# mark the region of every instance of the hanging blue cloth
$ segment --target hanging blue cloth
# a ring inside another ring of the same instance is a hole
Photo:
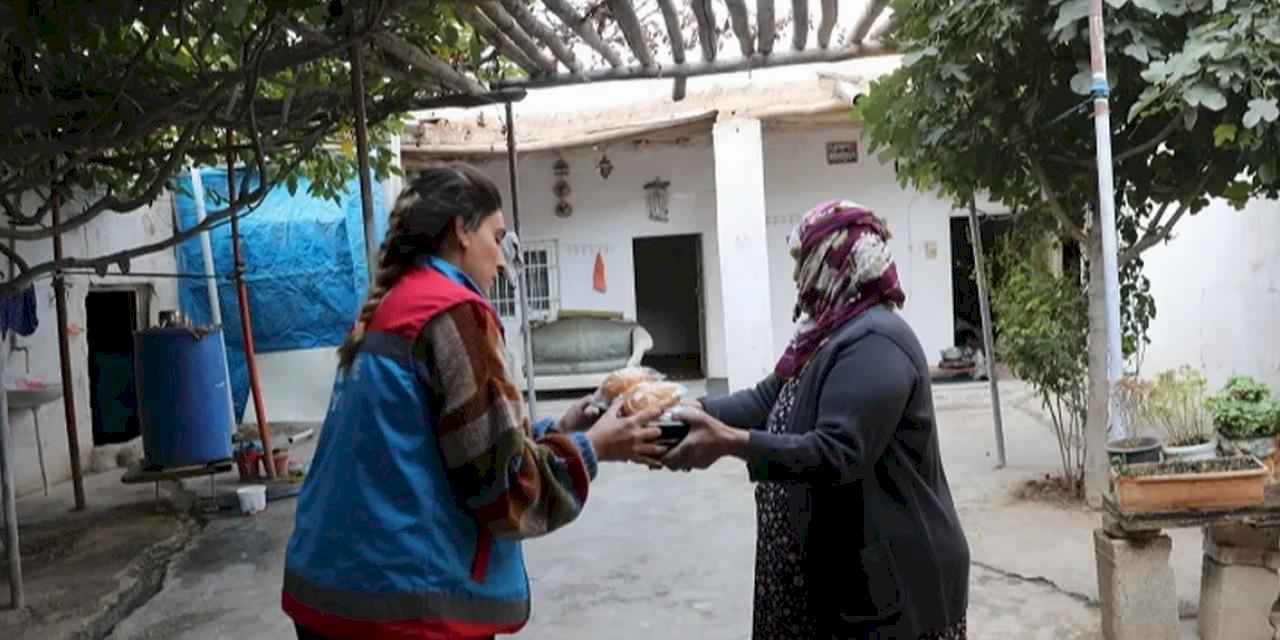
[[[7,337],[10,330],[21,336],[30,336],[38,329],[37,302],[34,285],[31,285],[21,293],[11,296],[0,301],[0,336]]]

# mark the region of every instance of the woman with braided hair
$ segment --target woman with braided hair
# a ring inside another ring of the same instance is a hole
[[[502,242],[506,232],[498,189],[487,177],[467,165],[429,167],[410,183],[395,203],[371,292],[339,354],[339,366],[328,413],[298,504],[295,527],[286,555],[283,607],[297,627],[299,638],[364,639],[474,639],[518,631],[529,618],[529,593],[520,540],[545,534],[571,523],[583,509],[598,461],[634,461],[652,464],[666,452],[656,443],[661,430],[647,427],[656,411],[620,418],[617,404],[592,424],[584,397],[557,421],[532,422],[506,364],[501,322],[485,295],[503,267]]]
[[[680,410],[692,427],[688,436],[663,459],[673,469],[705,468],[725,455],[744,459],[756,488],[758,519],[753,640],[961,640],[965,639],[969,552],[942,466],[926,356],[912,330],[895,311],[905,303],[883,222],[866,209],[846,201],[826,202],[808,213],[789,238],[797,288],[796,333],[773,373],[756,387]]]

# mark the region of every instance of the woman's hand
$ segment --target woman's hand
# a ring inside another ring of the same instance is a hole
[[[705,469],[724,456],[743,456],[749,437],[747,431],[733,428],[712,417],[699,408],[688,406],[681,406],[674,417],[690,425],[690,430],[687,436],[663,458],[663,463],[668,469],[687,471],[693,469]]]
[[[624,418],[619,415],[623,401],[619,397],[608,410],[586,433],[594,449],[598,461],[630,461],[645,464],[656,469],[663,465],[659,461],[667,452],[667,448],[655,442],[661,437],[661,429],[646,425],[661,416],[661,410],[655,409],[646,410],[631,416]]]
[[[588,430],[603,413],[592,402],[593,396],[589,394],[580,398],[574,402],[560,419],[558,426],[558,430],[564,433],[572,433]]]

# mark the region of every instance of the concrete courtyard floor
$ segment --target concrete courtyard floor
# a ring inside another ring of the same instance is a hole
[[[534,596],[533,619],[518,638],[542,640],[686,638],[741,639],[750,638],[755,531],[753,492],[741,463],[725,460],[703,473],[676,474],[617,464],[603,466],[582,519],[561,531],[525,545]],[[82,519],[79,530],[154,517],[149,526],[132,525],[133,541],[142,530],[163,532],[114,550],[115,570],[33,569],[59,591],[37,615],[29,612],[0,614],[0,638],[224,639],[293,637],[290,622],[278,610],[284,548],[292,526],[294,499],[274,501],[262,515],[246,518],[227,513],[195,519],[155,513],[151,487],[119,489],[118,473],[92,477],[91,499],[100,491],[117,494],[116,518]],[[996,471],[991,413],[985,385],[962,383],[935,387],[945,468],[971,545],[973,562],[969,616],[971,639],[1100,639],[1092,538],[1100,517],[1084,508],[1019,500],[1012,494],[1023,482],[1057,471],[1056,443],[1026,387],[1010,382],[1002,388],[1009,467]],[[1173,563],[1183,615],[1182,638],[1195,638],[1193,617],[1199,588],[1200,532],[1174,531]],[[66,511],[68,487],[56,487],[62,497],[24,499],[19,506],[24,532]],[[109,579],[88,580],[90,573],[134,584],[131,597],[97,593]],[[554,414],[569,401],[539,402],[539,413]],[[191,482],[190,492],[208,492],[208,483]],[[294,457],[310,457],[311,446],[295,448]],[[148,562],[129,561],[130,554],[149,555]],[[55,603],[77,603],[58,614]]]

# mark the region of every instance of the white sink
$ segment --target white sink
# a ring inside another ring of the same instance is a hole
[[[9,410],[30,410],[59,399],[62,395],[62,388],[60,384],[51,384],[35,389],[6,389]]]

